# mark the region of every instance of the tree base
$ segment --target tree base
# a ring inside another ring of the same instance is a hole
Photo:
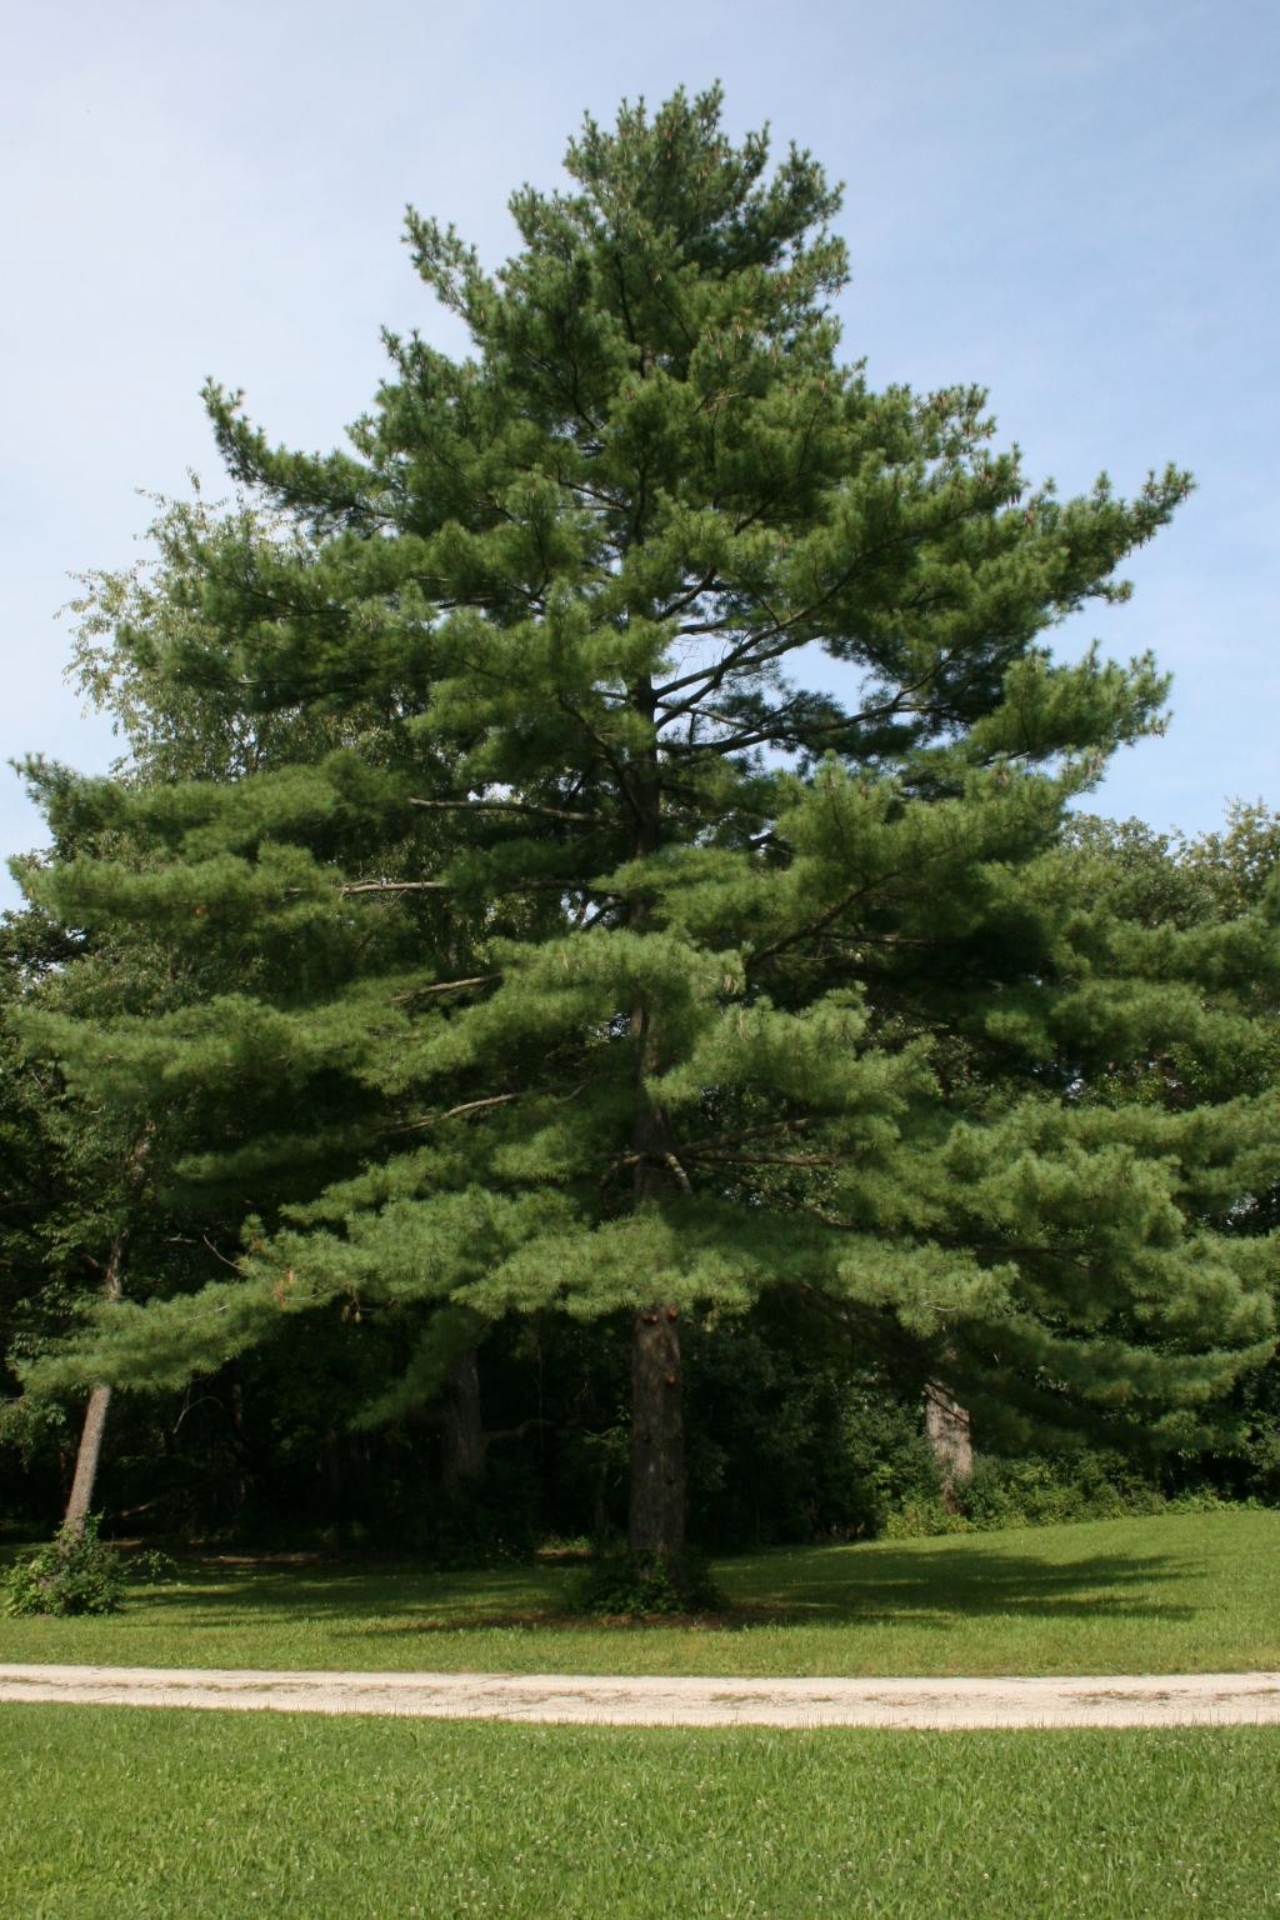
[[[712,1577],[708,1560],[698,1552],[686,1549],[674,1554],[629,1549],[599,1557],[576,1584],[570,1602],[571,1610],[599,1617],[652,1617],[726,1611],[727,1601]]]

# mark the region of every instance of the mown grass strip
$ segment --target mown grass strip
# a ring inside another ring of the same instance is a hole
[[[31,1920],[169,1916],[375,1916],[382,1920],[486,1914],[508,1920],[731,1920],[737,1916],[881,1915],[906,1920],[1021,1914],[1148,1920],[1151,1914],[1249,1916],[1277,1911],[1280,1751],[1266,1730],[946,1734],[623,1731],[37,1707],[0,1708],[0,1860],[7,1910]]]
[[[0,1619],[0,1661],[245,1667],[729,1675],[1016,1674],[1230,1671],[1280,1668],[1280,1512],[1234,1511],[1133,1519],[944,1539],[781,1551],[725,1562],[717,1573],[741,1612],[724,1622],[611,1628],[561,1615],[567,1573],[555,1567],[516,1567],[491,1574],[441,1575],[412,1568],[187,1565],[177,1586],[134,1591],[123,1614],[88,1620]]]

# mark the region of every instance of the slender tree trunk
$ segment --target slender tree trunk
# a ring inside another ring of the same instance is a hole
[[[476,1348],[469,1348],[457,1357],[452,1368],[443,1408],[443,1456],[442,1477],[446,1492],[452,1497],[461,1497],[480,1484],[485,1475],[488,1439],[483,1422]]]
[[[958,1488],[973,1477],[973,1453],[970,1414],[943,1383],[932,1381],[925,1388],[926,1433],[938,1474],[943,1504],[951,1512],[958,1510]]]
[[[242,1387],[239,1379],[233,1377],[229,1392],[230,1420],[234,1440],[236,1464],[234,1505],[233,1511],[237,1516],[243,1513],[248,1499],[248,1481],[246,1475],[247,1452],[244,1428],[244,1400]]]
[[[109,1385],[99,1384],[91,1391],[83,1422],[72,1486],[64,1518],[64,1526],[78,1533],[82,1532],[93,1503],[112,1391]],[[112,1243],[104,1275],[103,1296],[109,1302],[116,1302],[121,1298],[123,1258],[127,1235],[121,1232]]]
[[[112,1392],[111,1386],[100,1384],[92,1388],[84,1419],[71,1491],[63,1524],[78,1533],[82,1532],[93,1503]],[[127,1224],[115,1236],[111,1243],[103,1276],[103,1299],[109,1303],[118,1302],[122,1296],[124,1255],[129,1236]],[[130,1203],[136,1198],[140,1189],[153,1131],[149,1123],[144,1126],[127,1159],[126,1190]]]
[[[98,1385],[92,1389],[83,1420],[72,1486],[64,1518],[64,1525],[77,1533],[82,1533],[92,1505],[112,1391],[110,1385]]]

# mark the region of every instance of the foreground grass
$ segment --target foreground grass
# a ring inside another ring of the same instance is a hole
[[[1148,1920],[1150,1915],[1258,1915],[1279,1911],[1280,1776],[1275,1741],[1266,1730],[926,1734],[563,1729],[311,1717],[21,1706],[0,1708],[0,1875],[8,1911],[35,1920],[82,1916],[348,1916],[594,1920],[730,1920],[737,1916],[882,1915],[907,1920],[1022,1914]]]
[[[177,1585],[133,1592],[124,1613],[99,1620],[0,1620],[0,1660],[206,1666],[774,1675],[1031,1674],[1215,1671],[1280,1668],[1280,1512],[1232,1511],[1132,1519],[984,1535],[775,1552],[724,1562],[717,1574],[741,1613],[722,1623],[612,1627],[557,1618],[568,1573],[536,1566],[488,1574],[440,1575],[413,1569],[189,1565]]]

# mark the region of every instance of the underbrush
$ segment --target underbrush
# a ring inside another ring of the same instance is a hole
[[[10,1616],[62,1618],[110,1614],[119,1611],[127,1585],[156,1586],[177,1578],[178,1564],[167,1554],[154,1548],[126,1553],[100,1539],[101,1515],[88,1516],[82,1528],[63,1525],[51,1541],[16,1559],[0,1587]]]
[[[12,1568],[5,1584],[8,1611],[15,1616],[42,1616],[65,1617],[114,1613],[120,1604],[125,1582],[124,1567],[117,1552],[99,1539],[99,1516],[90,1516],[80,1528],[64,1524],[51,1541],[18,1561]]]
[[[1012,1460],[978,1459],[972,1479],[956,1486],[950,1506],[932,1487],[913,1492],[883,1515],[878,1536],[888,1539],[906,1539],[1136,1517],[1256,1509],[1258,1501],[1229,1501],[1209,1487],[1166,1494],[1128,1467],[1120,1457],[1094,1452],[1066,1461],[1030,1458]]]

